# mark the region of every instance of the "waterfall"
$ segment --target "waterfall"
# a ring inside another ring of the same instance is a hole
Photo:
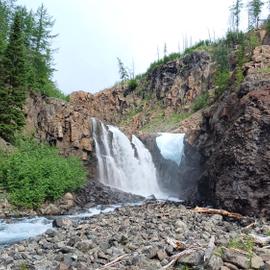
[[[182,158],[184,150],[184,140],[185,134],[183,133],[159,133],[159,135],[156,139],[156,143],[162,155],[165,159],[170,160],[176,162],[178,166],[180,165]]]
[[[109,125],[105,125],[101,122],[93,118],[92,120],[93,128],[93,136],[95,144],[98,163],[98,169],[99,181],[106,185],[128,192],[146,197],[154,194],[156,198],[167,198],[160,189],[157,179],[157,172],[150,153],[149,151],[137,137],[133,134],[130,142],[129,138],[116,127]]]

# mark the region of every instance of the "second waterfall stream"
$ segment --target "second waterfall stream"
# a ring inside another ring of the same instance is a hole
[[[99,179],[103,184],[128,192],[146,197],[152,195],[160,199],[168,197],[160,189],[157,178],[157,172],[150,153],[148,149],[144,145],[134,134],[130,142],[129,138],[116,127],[109,125],[105,125],[94,118],[92,119],[93,127],[93,137],[95,142],[96,152],[98,163],[98,169]]]

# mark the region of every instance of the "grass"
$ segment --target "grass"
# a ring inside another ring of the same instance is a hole
[[[255,245],[254,240],[252,237],[248,236],[244,236],[243,238],[240,237],[235,239],[231,239],[229,243],[228,244],[228,248],[232,248],[242,250],[248,253],[250,257],[251,258],[253,254],[253,250]]]
[[[264,67],[262,68],[258,68],[256,71],[256,72],[261,73],[270,73],[270,67]]]
[[[141,131],[146,132],[150,132],[167,131],[173,128],[177,127],[178,124],[185,119],[190,116],[190,113],[176,113],[174,112],[169,115],[165,116],[163,111],[158,111],[154,113],[150,119],[150,120],[141,130]]]

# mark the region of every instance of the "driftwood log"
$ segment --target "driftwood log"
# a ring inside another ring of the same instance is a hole
[[[227,217],[232,218],[238,220],[242,219],[244,217],[241,214],[227,211],[226,210],[210,208],[198,207],[197,207],[193,209],[193,211],[199,213],[203,213],[212,215],[217,214]]]

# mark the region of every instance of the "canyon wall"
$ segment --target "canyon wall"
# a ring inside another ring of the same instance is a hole
[[[244,72],[245,78],[240,87],[236,87],[229,89],[210,107],[177,124],[173,132],[186,132],[187,155],[191,156],[185,176],[187,186],[189,181],[193,183],[199,182],[198,188],[189,192],[201,201],[220,207],[250,215],[265,215],[270,213],[269,207],[270,191],[270,136],[270,46],[264,45],[256,48],[251,62],[244,66]],[[158,105],[162,110],[178,113],[191,111],[191,104],[197,96],[208,91],[210,98],[213,91],[213,82],[214,65],[209,55],[203,52],[195,52],[183,58],[157,67],[132,91],[127,84],[119,85],[95,94],[79,91],[71,94],[69,102],[33,95],[28,99],[26,107],[27,125],[25,129],[27,133],[34,133],[36,137],[58,147],[63,155],[76,155],[84,159],[95,176],[95,154],[92,133],[91,117],[96,117],[104,122],[122,126],[129,133],[137,133],[151,118],[151,108]],[[132,114],[137,108],[141,108],[139,112]],[[195,160],[197,165],[191,164]],[[200,153],[201,157],[196,156]]]
[[[270,209],[270,106],[270,46],[266,45],[255,48],[252,62],[245,64],[245,72],[246,76],[240,87],[234,91],[226,94],[215,104],[211,108],[204,112],[203,122],[200,134],[196,142],[205,160],[205,169],[200,181],[199,189],[205,200],[216,206],[243,213],[247,215],[270,215]]]

